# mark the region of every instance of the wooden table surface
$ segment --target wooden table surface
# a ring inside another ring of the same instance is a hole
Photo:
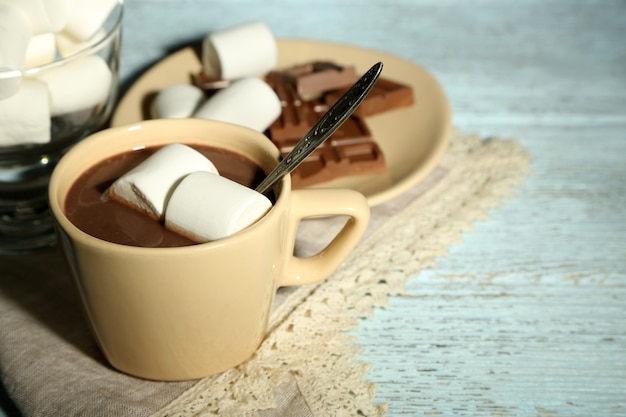
[[[386,51],[421,64],[439,79],[450,99],[454,125],[464,131],[517,139],[533,157],[533,171],[515,195],[463,237],[465,242],[456,246],[432,268],[409,281],[405,296],[393,297],[388,308],[361,322],[355,333],[364,349],[361,358],[372,363],[369,379],[378,384],[377,400],[389,403],[389,415],[512,415],[581,416],[626,415],[626,163],[626,3],[622,0],[522,0],[506,2],[495,0],[267,0],[126,0],[121,77],[125,89],[150,66],[179,46],[215,30],[256,19],[266,21],[277,37],[326,40]],[[5,394],[0,396],[0,417],[18,415]]]

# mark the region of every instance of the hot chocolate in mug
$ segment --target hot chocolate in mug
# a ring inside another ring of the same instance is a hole
[[[227,370],[249,359],[263,340],[276,289],[280,287],[315,283],[327,278],[341,263],[363,235],[369,221],[369,207],[365,197],[356,191],[343,189],[314,189],[290,190],[290,176],[285,176],[274,188],[275,200],[272,208],[260,220],[243,230],[221,240],[178,247],[140,247],[113,243],[90,235],[73,224],[66,215],[66,201],[69,190],[81,175],[102,161],[120,154],[175,143],[215,147],[245,156],[268,173],[279,161],[279,151],[262,133],[237,125],[196,119],[165,119],[147,121],[100,131],[79,143],[61,159],[53,172],[49,187],[50,206],[93,334],[103,354],[113,367],[131,375],[154,380],[185,380],[199,378]],[[349,220],[331,243],[316,255],[304,259],[293,255],[299,222],[304,218],[346,215]]]

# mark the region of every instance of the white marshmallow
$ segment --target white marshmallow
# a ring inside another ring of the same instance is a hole
[[[113,199],[124,202],[156,219],[162,219],[166,205],[174,189],[185,176],[196,171],[210,172],[212,176],[218,174],[217,170],[210,160],[200,153],[189,146],[178,144],[170,144],[160,149],[140,164],[116,180],[109,190],[109,196]]]
[[[208,35],[203,39],[201,56],[203,69],[209,76],[220,79],[231,80],[248,76],[256,76],[264,74],[276,67],[278,53],[276,41],[269,28],[262,22],[252,22],[234,27]]]
[[[165,88],[158,92],[153,101],[151,107],[151,114],[152,118],[190,118],[199,107],[206,99],[203,91],[199,88],[190,84],[176,84]]]
[[[50,32],[34,36],[30,40],[27,46],[25,62],[25,68],[31,68],[49,63],[55,59],[56,51],[55,33]]]
[[[105,29],[101,29],[88,41],[80,41],[64,32],[59,32],[55,34],[56,46],[58,52],[60,56],[65,58],[75,54],[96,43],[107,35]]]
[[[17,93],[10,97],[0,101],[0,146],[7,146],[31,143],[45,143],[50,141],[51,127],[49,107],[48,90],[46,84],[36,80],[24,79]]]
[[[202,172],[196,172],[185,177],[174,191],[169,201],[165,215],[165,226],[200,243],[224,238],[244,229],[257,221],[269,211],[272,205],[268,198],[257,192],[224,177]]]
[[[28,18],[24,12],[13,3],[8,3],[0,1],[0,100],[11,96],[17,92],[20,86],[26,55],[26,49],[31,37],[31,30]]]
[[[67,23],[74,0],[13,0],[13,4],[20,8],[28,16],[30,21],[32,34],[36,35],[49,32],[59,32]]]
[[[102,27],[104,23],[118,2],[118,0],[73,0],[72,9],[64,29],[64,32],[79,41],[86,41],[91,39]]]
[[[38,79],[47,83],[50,91],[51,107],[52,116],[62,115],[94,107],[107,99],[112,85],[112,74],[106,62],[100,57],[96,55],[89,55],[56,67],[50,68],[40,72],[36,75]]]
[[[0,100],[8,98],[16,94],[20,87],[22,80],[22,73],[20,70],[4,69],[0,68]]]
[[[282,109],[280,100],[274,90],[264,81],[255,77],[248,77],[235,81],[209,98],[194,114],[195,118],[207,119],[227,122],[244,126],[263,132],[280,116]]]

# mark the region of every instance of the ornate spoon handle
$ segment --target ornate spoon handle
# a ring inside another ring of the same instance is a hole
[[[379,62],[370,68],[318,121],[311,129],[296,145],[293,149],[256,188],[257,192],[264,193],[268,190],[281,178],[292,171],[311,153],[317,148],[339,128],[358,107],[370,91],[381,73],[383,64]]]

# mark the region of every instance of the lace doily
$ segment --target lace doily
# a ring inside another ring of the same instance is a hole
[[[301,287],[291,292],[273,312],[267,337],[254,356],[241,366],[216,376],[204,378],[152,417],[227,416],[279,416],[278,407],[292,406],[290,415],[310,416],[382,416],[386,414],[386,405],[374,403],[375,385],[366,379],[370,365],[359,361],[359,351],[348,331],[356,327],[359,318],[370,317],[375,307],[386,307],[389,297],[403,293],[405,281],[434,264],[436,258],[446,254],[449,246],[460,242],[462,233],[471,229],[474,221],[488,217],[488,211],[509,195],[530,167],[529,157],[516,142],[496,138],[484,140],[475,135],[468,135],[454,131],[449,147],[428,187],[383,225],[363,240],[335,273],[327,280],[317,285]]]

